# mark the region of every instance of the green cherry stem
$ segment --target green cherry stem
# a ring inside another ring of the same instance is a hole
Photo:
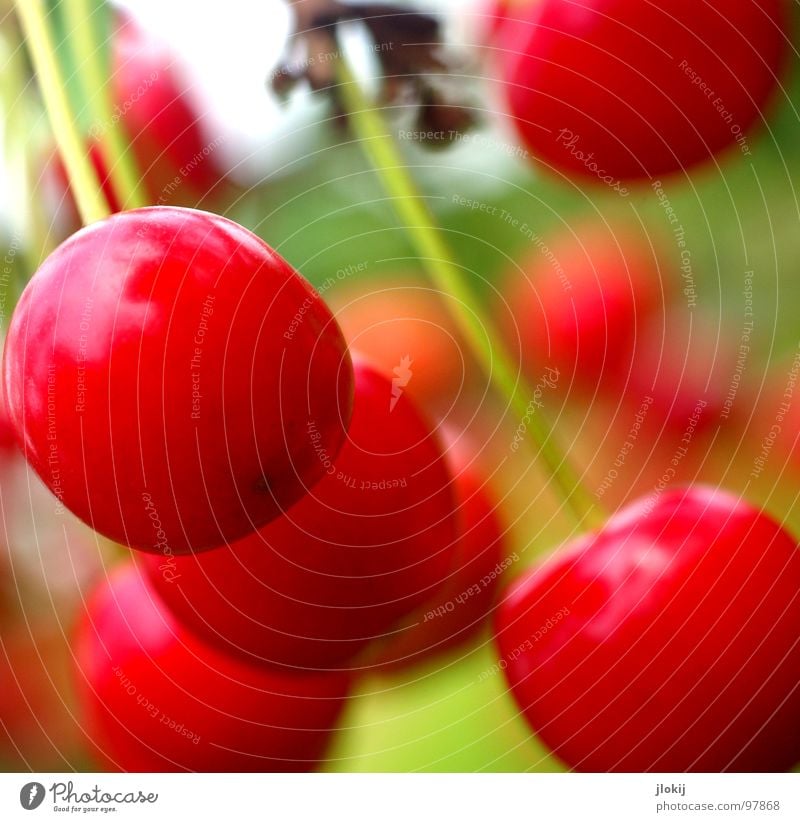
[[[552,428],[541,413],[529,414],[529,403],[534,394],[499,343],[500,335],[484,317],[480,302],[464,279],[462,270],[456,263],[429,208],[408,171],[394,139],[380,111],[367,97],[344,56],[340,54],[337,62],[339,90],[354,133],[377,173],[424,266],[437,288],[453,298],[445,301],[464,337],[487,374],[504,397],[517,419],[529,418],[528,431],[563,498],[570,507],[580,524],[596,528],[604,523],[606,514],[586,488],[566,455],[557,444]]]
[[[43,0],[16,0],[15,5],[25,41],[28,47],[47,111],[59,149],[63,158],[82,221],[86,224],[108,217],[111,211],[100,190],[99,184],[84,147],[82,138],[72,115],[66,90],[57,60]]]
[[[112,188],[125,208],[137,208],[147,205],[139,187],[139,177],[130,148],[118,121],[114,116],[108,81],[110,67],[104,59],[105,50],[95,44],[95,27],[91,16],[99,10],[91,0],[62,0],[71,45],[74,53],[81,86],[89,104],[94,125],[100,132],[100,149],[108,171]]]

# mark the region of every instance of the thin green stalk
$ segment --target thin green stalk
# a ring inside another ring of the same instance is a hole
[[[82,221],[86,224],[102,219],[110,214],[110,210],[103,196],[84,146],[83,139],[72,117],[66,89],[57,60],[43,0],[14,0],[25,42],[31,55],[38,81],[59,149],[63,158]]]
[[[95,27],[91,18],[95,10],[92,0],[62,0],[67,28],[81,86],[88,101],[92,120],[100,133],[99,146],[105,165],[108,170],[110,186],[117,196],[117,200],[127,208],[137,208],[147,205],[139,187],[139,177],[127,138],[124,134],[118,120],[114,115],[108,80],[109,72],[103,57],[103,51],[95,44]]]
[[[3,152],[6,159],[12,207],[12,218],[15,234],[26,239],[18,254],[23,263],[16,268],[20,280],[14,284],[13,303],[24,285],[27,276],[37,269],[41,261],[52,249],[53,245],[43,213],[41,197],[32,197],[33,181],[41,172],[41,161],[35,158],[35,149],[39,147],[37,122],[39,110],[31,95],[21,42],[15,21],[11,18],[0,32],[0,70],[3,80],[0,84],[0,108],[5,120]]]
[[[482,307],[469,285],[464,280],[461,268],[456,263],[428,206],[413,180],[379,109],[369,101],[349,66],[343,55],[338,61],[340,92],[354,132],[389,194],[395,209],[431,278],[438,289],[454,298],[446,302],[465,339],[482,366],[518,418],[530,421],[527,429],[562,496],[572,509],[579,522],[592,527],[602,525],[606,517],[596,500],[587,490],[565,454],[556,443],[551,426],[539,412],[530,414],[530,401],[535,394],[520,375],[512,360],[498,342],[500,335],[483,315]]]

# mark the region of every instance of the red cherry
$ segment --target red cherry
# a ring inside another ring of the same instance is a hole
[[[75,640],[78,688],[87,732],[95,747],[94,752],[109,768],[130,771],[308,771],[319,764],[348,693],[349,683],[346,675],[289,676],[245,664],[208,647],[186,632],[175,620],[131,563],[118,568],[93,594]]]
[[[600,532],[582,538],[521,580],[498,607],[497,632],[501,661],[517,703],[541,739],[572,768],[588,771],[784,771],[800,761],[800,643],[796,637],[800,616],[800,553],[794,540],[771,518],[727,493],[709,488],[676,489],[638,502],[615,515]]]
[[[687,436],[687,440],[693,440],[696,433],[711,431],[713,427],[728,420],[735,421],[741,417],[740,410],[749,406],[749,388],[736,372],[739,339],[732,338],[699,311],[673,310],[663,317],[654,317],[637,342],[635,354],[628,374],[621,374],[618,387],[631,411],[648,397],[647,424],[651,441],[665,435]]]
[[[646,324],[660,310],[664,299],[658,261],[651,248],[630,231],[589,224],[555,236],[523,263],[524,276],[518,270],[509,275],[509,301],[514,323],[509,322],[505,309],[500,312],[502,326],[508,327],[516,345],[521,337],[522,359],[533,380],[539,379],[550,368],[558,371],[558,386],[566,390],[571,387],[594,392],[600,384],[607,385],[625,380],[630,369],[637,340]]]
[[[427,599],[450,574],[456,548],[456,527],[450,477],[436,436],[406,395],[394,401],[392,381],[363,363],[355,363],[356,396],[348,440],[336,458],[319,442],[319,460],[328,472],[311,493],[263,530],[227,548],[197,556],[160,560],[153,556],[144,559],[154,585],[185,624],[226,650],[274,664],[314,669],[345,664],[374,638],[381,637],[392,625]]]
[[[155,204],[191,204],[224,181],[225,174],[220,161],[218,138],[209,132],[206,116],[193,99],[192,81],[188,71],[175,56],[169,44],[144,29],[131,17],[120,14],[113,36],[113,94],[116,114],[130,139],[132,151],[147,187],[147,194]]]
[[[704,0],[674,0],[668,6],[637,0],[544,0],[521,7],[501,29],[507,54],[502,74],[511,115],[525,144],[541,161],[558,169],[604,183],[622,192],[624,181],[671,173],[709,159],[716,153],[738,142],[744,151],[750,151],[745,136],[759,118],[777,86],[788,54],[788,10],[786,0]]]
[[[495,603],[496,593],[505,571],[512,564],[512,558],[508,558],[504,537],[504,530],[497,516],[495,504],[481,472],[461,442],[450,446],[448,453],[452,473],[458,514],[459,536],[453,569],[445,584],[414,613],[409,617],[403,630],[390,639],[378,654],[378,664],[387,667],[399,667],[420,662],[432,653],[438,653],[468,642],[480,631]]]
[[[268,246],[241,226],[215,215],[179,208],[149,208],[116,214],[73,235],[46,260],[26,288],[12,318],[4,355],[4,383],[9,413],[29,462],[66,506],[104,535],[134,547],[169,554],[214,547],[254,531],[300,497],[325,472],[317,449],[336,455],[349,417],[352,386],[351,367],[340,332],[321,299],[299,275]],[[306,421],[314,420],[319,441],[311,441]]]

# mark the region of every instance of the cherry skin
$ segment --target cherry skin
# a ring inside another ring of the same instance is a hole
[[[457,530],[450,476],[436,435],[405,394],[394,404],[391,379],[356,360],[354,411],[347,441],[335,459],[321,445],[318,458],[328,473],[311,491],[285,514],[258,532],[228,547],[198,556],[159,559],[154,556],[142,557],[155,587],[186,626],[227,651],[267,664],[313,669],[351,665],[354,656],[428,598],[449,577],[456,552]]]
[[[761,117],[778,84],[788,53],[788,4],[783,0],[710,0],[700,3],[690,0],[676,0],[667,7],[639,0],[543,0],[539,3],[521,4],[500,30],[505,56],[501,73],[507,95],[508,107],[521,138],[530,151],[546,165],[567,173],[606,184],[621,191],[625,181],[669,174],[707,160],[738,141],[748,151],[745,135]]]
[[[193,637],[174,619],[133,563],[127,563],[114,571],[92,595],[74,641],[77,683],[84,726],[99,760],[109,769],[144,772],[189,770],[205,772],[298,771],[314,769],[322,760],[334,726],[345,703],[350,684],[347,676],[339,673],[292,677],[246,664],[221,653]]]
[[[515,345],[521,345],[522,362],[533,380],[539,380],[548,368],[558,372],[558,387],[592,393],[600,386],[608,387],[626,379],[632,363],[637,341],[647,323],[660,312],[664,298],[657,256],[633,232],[590,223],[553,236],[547,243],[547,255],[538,248],[530,259],[522,261],[522,273],[516,269],[508,275],[509,306],[499,309],[500,325],[509,329]],[[513,316],[513,323],[508,318],[509,308]]]
[[[459,537],[453,569],[445,584],[405,621],[404,627],[377,652],[376,664],[384,668],[400,668],[425,661],[432,655],[463,645],[473,639],[485,625],[496,600],[496,595],[504,574],[511,564],[504,538],[504,529],[497,514],[495,502],[481,472],[462,442],[450,444],[448,455],[453,481],[458,515]]]
[[[586,771],[674,772],[695,771],[785,771],[800,761],[800,643],[796,640],[800,614],[800,552],[794,540],[774,520],[728,493],[704,487],[672,490],[638,502],[616,514],[600,532],[581,538],[519,581],[499,605],[496,628],[501,661],[518,706],[541,739],[571,768]]]
[[[334,456],[342,442],[351,407],[352,370],[343,339],[325,304],[304,280],[265,243],[234,222],[204,212],[168,207],[126,211],[87,227],[66,241],[45,261],[26,288],[13,315],[4,351],[3,378],[8,412],[28,460],[64,505],[105,536],[133,547],[166,554],[211,548],[246,535],[280,514],[325,473],[317,447]],[[312,442],[305,423],[314,419],[319,442]]]

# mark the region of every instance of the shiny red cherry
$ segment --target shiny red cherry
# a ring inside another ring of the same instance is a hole
[[[45,261],[26,288],[13,315],[4,352],[4,387],[9,414],[28,460],[62,503],[108,538],[142,549],[168,555],[213,547],[246,535],[281,513],[326,472],[318,450],[336,455],[350,414],[352,374],[343,339],[327,307],[306,282],[264,242],[232,221],[200,211],[163,207],[124,212],[85,228],[65,242]]]
[[[499,310],[500,324],[508,329],[514,345],[521,345],[521,357],[532,380],[538,380],[552,371],[553,382],[564,391],[575,389],[592,393],[601,385],[624,383],[630,371],[637,342],[643,331],[661,309],[665,298],[658,258],[652,248],[631,230],[589,223],[553,235],[522,264],[522,271],[516,270],[508,274],[508,303]]]
[[[377,653],[376,664],[388,668],[402,667],[424,661],[434,654],[459,646],[475,638],[484,626],[495,603],[497,592],[506,571],[513,565],[514,557],[508,555],[503,528],[490,489],[468,446],[461,441],[449,442],[448,461],[451,467],[458,516],[459,536],[453,568],[445,584],[407,619],[401,629]]]
[[[768,516],[724,491],[698,486],[644,498],[611,518],[605,527],[562,550],[515,585],[499,605],[496,628],[501,662],[520,710],[543,741],[570,767],[585,771],[785,771],[800,761],[800,685],[800,552],[794,539]]]
[[[84,728],[92,744],[92,752],[108,769],[151,772],[188,770],[206,772],[297,771],[311,770],[320,763],[349,690],[348,676],[339,673],[291,677],[232,659],[194,638],[172,616],[132,563],[119,567],[99,587],[90,600],[74,641],[77,684]]]
[[[456,550],[456,526],[450,476],[435,433],[407,396],[394,387],[390,378],[357,361],[354,411],[347,441],[337,457],[326,447],[313,420],[305,423],[327,475],[298,503],[264,529],[228,547],[199,556],[159,559],[154,556],[143,558],[153,584],[181,620],[200,635],[228,651],[267,663],[313,669],[349,665],[353,656],[425,600],[450,575]]]
[[[742,153],[752,152],[747,134],[759,119],[780,81],[788,52],[789,9],[785,0],[704,0],[675,0],[667,5],[636,0],[544,0],[519,5],[500,30],[504,65],[501,72],[511,116],[525,145],[539,160],[555,169],[603,184],[625,195],[625,181],[669,174],[707,160],[726,148],[737,144]]]

